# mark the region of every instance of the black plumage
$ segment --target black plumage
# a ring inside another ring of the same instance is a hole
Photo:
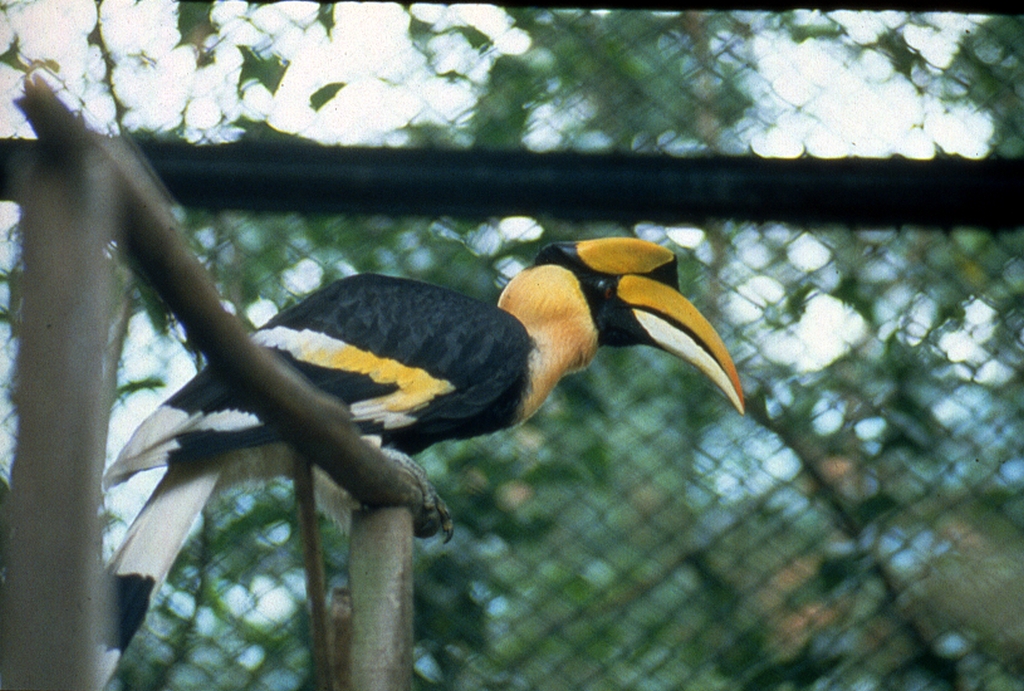
[[[423,408],[409,412],[415,424],[387,429],[378,420],[366,419],[356,421],[363,434],[379,436],[383,445],[411,455],[440,440],[476,436],[509,426],[515,421],[516,410],[527,387],[528,359],[532,343],[522,324],[511,315],[493,306],[438,286],[417,281],[374,274],[361,274],[338,280],[276,315],[261,331],[281,327],[297,330],[312,330],[374,354],[382,360],[392,360],[450,382],[455,389],[430,400]],[[281,355],[316,386],[350,405],[394,393],[400,385],[378,383],[366,374],[309,364],[282,350]],[[179,448],[170,453],[169,461],[176,462],[222,454],[233,449],[267,444],[279,439],[274,431],[262,425],[239,431],[206,430],[178,435]],[[209,370],[204,370],[167,401],[166,405],[191,413],[251,409]]]

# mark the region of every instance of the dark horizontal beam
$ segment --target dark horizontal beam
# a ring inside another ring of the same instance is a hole
[[[499,3],[504,7],[542,7],[556,9],[575,9],[681,11],[750,11],[783,12],[795,10],[811,10],[825,12],[839,10],[862,11],[947,12],[978,14],[1010,14],[1016,9],[992,0],[972,4],[959,0],[902,0],[895,2],[840,0],[821,0],[817,2],[806,0],[777,0],[756,2],[749,0],[732,0],[728,2],[719,2],[679,0],[642,0],[634,3],[627,0],[565,0],[549,1],[540,6],[536,2],[518,1]],[[335,0],[318,0],[324,4],[329,4]],[[477,0],[457,0],[454,4]]]
[[[502,7],[540,7],[558,9],[638,10],[677,11],[736,11],[740,10],[780,12],[801,9],[824,11],[841,10],[864,11],[951,12],[978,14],[1007,14],[1017,8],[992,0],[972,3],[961,0],[904,0],[885,2],[878,0],[819,0],[815,3],[808,0],[767,0],[756,2],[752,0],[731,0],[727,2],[710,2],[706,0],[643,0],[636,2],[625,0],[549,0],[541,4],[531,0],[504,0],[498,4]],[[479,0],[446,0],[444,4],[469,4],[479,2]],[[322,5],[334,4],[339,0],[317,0]],[[183,0],[187,2],[208,3],[210,0]]]
[[[580,220],[695,222],[710,218],[860,226],[918,224],[944,227],[968,225],[998,229],[1024,225],[1024,162],[1007,160],[975,161],[946,158],[921,161],[900,159],[764,159],[752,157],[676,158],[667,156],[323,147],[309,144],[248,142],[213,146],[195,146],[177,143],[150,143],[140,146],[174,197],[185,206],[211,209],[472,217],[523,215]],[[33,143],[21,140],[0,140],[0,162],[7,162]]]

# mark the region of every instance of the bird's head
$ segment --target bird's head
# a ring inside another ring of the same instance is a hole
[[[608,238],[575,242],[554,243],[542,248],[533,267],[520,273],[533,284],[527,306],[552,299],[544,293],[582,295],[585,308],[596,332],[597,344],[610,346],[651,345],[670,353],[693,365],[707,376],[721,390],[740,413],[744,413],[744,396],[735,366],[722,340],[706,319],[678,290],[677,261],[674,253],[656,244],[635,238]],[[532,282],[529,272],[535,272]]]

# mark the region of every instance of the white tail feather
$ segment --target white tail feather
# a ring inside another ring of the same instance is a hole
[[[106,490],[128,479],[137,472],[166,465],[169,453],[179,447],[174,436],[187,428],[190,421],[200,418],[198,414],[191,416],[184,411],[168,406],[161,406],[141,424],[128,441],[113,464],[106,471],[103,478],[103,489]]]
[[[124,541],[109,563],[109,572],[116,576],[137,576],[144,580],[152,579],[152,587],[138,595],[150,599],[159,591],[184,544],[196,519],[215,490],[220,479],[222,466],[213,462],[170,467],[130,528]],[[112,678],[123,651],[119,645],[99,651],[100,673],[104,682]],[[144,613],[150,602],[138,602],[128,606],[139,608]],[[124,623],[119,621],[118,629],[123,636]]]
[[[281,442],[238,451],[206,460],[171,465],[128,531],[124,541],[109,563],[110,573],[115,576],[135,576],[152,581],[152,587],[145,592],[150,601],[161,589],[197,518],[213,495],[231,486],[265,481],[274,477],[291,476],[295,456],[289,447]],[[319,468],[314,468],[314,483],[317,505],[346,532],[351,512],[359,505]],[[113,675],[122,651],[112,647],[101,652],[101,662],[106,679]],[[143,615],[149,603],[135,602],[131,606],[140,608]]]
[[[188,536],[193,524],[214,491],[220,478],[222,465],[214,463],[196,463],[172,466],[158,485],[129,530],[123,543],[111,561],[110,566],[114,574],[137,574],[155,579],[154,593],[159,589]]]
[[[206,413],[189,413],[165,404],[159,408],[142,423],[132,436],[115,461],[105,473],[103,484],[105,490],[128,479],[137,472],[166,465],[170,453],[180,448],[177,437],[188,432],[211,431],[234,432],[255,428],[262,424],[255,414],[231,409]]]

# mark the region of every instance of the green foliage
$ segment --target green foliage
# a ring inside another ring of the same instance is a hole
[[[340,89],[344,87],[344,83],[332,83],[324,86],[313,93],[310,97],[310,104],[313,109],[318,111],[329,101],[335,96]]]
[[[1019,23],[1015,17],[995,16],[987,19],[981,29],[964,38],[961,49],[946,74],[950,82],[947,88],[951,93],[962,94],[992,113],[996,128],[994,147],[998,155],[1009,158],[1020,157],[1024,152],[1024,107],[1013,92],[1024,76],[1024,52],[1021,48]]]
[[[476,114],[476,130],[484,145],[515,145],[529,135],[530,116],[543,112],[542,108],[571,109],[576,117],[555,147],[645,150],[666,137],[702,142],[708,135],[698,127],[707,113],[725,128],[737,121],[751,102],[729,77],[733,66],[720,66],[711,74],[702,62],[708,39],[731,22],[727,15],[707,15],[692,24],[673,15],[620,11],[596,14],[564,10],[550,12],[521,9],[510,11],[518,26],[529,32],[533,43],[527,54],[499,59],[492,70],[490,91]]]
[[[0,53],[0,63],[4,64],[15,69],[22,69],[24,66],[20,58],[18,42],[16,37],[9,45],[2,55]]]
[[[271,94],[276,91],[287,69],[276,56],[263,56],[248,47],[240,47],[243,57],[243,61],[239,81],[240,85],[244,85],[248,80],[255,80],[262,84]]]
[[[209,19],[209,7],[201,3],[183,3],[177,9],[177,28],[183,43],[190,43],[199,47],[202,43],[204,38],[215,31]]]

